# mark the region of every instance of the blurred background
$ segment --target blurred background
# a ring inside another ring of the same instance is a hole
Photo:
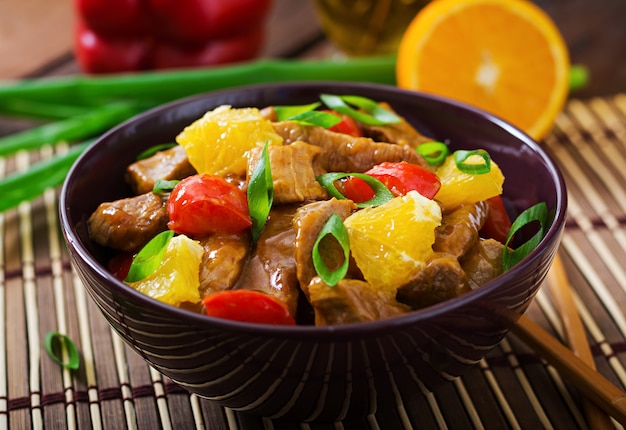
[[[0,80],[41,76],[52,68],[59,73],[79,73],[72,54],[74,21],[74,0],[0,0]],[[586,87],[577,92],[576,96],[581,98],[599,95],[605,95],[626,90],[626,0],[533,0],[552,17],[566,39],[573,64],[584,64],[590,72],[590,79]],[[336,48],[324,42],[322,27],[314,8],[313,0],[274,0],[267,23],[266,40],[260,53],[260,57],[325,57],[338,54]],[[361,0],[342,0],[356,8]]]

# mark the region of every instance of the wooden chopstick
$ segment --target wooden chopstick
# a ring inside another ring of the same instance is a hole
[[[517,336],[540,355],[583,393],[588,398],[623,425],[626,425],[626,394],[614,385],[603,376],[576,356],[571,350],[566,347],[536,323],[522,315],[512,330]]]
[[[572,290],[565,268],[558,252],[546,277],[547,285],[550,290],[553,301],[559,313],[563,326],[567,343],[574,354],[593,369],[595,369],[595,364],[585,331],[573,297]],[[597,405],[589,399],[585,397],[583,400],[583,408],[590,428],[596,430],[611,429],[615,428],[609,416]]]

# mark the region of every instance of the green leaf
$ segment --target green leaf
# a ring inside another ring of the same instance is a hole
[[[320,97],[325,104],[331,109],[342,114],[347,115],[364,124],[371,125],[383,125],[401,122],[401,119],[392,112],[384,108],[374,101],[364,97],[358,96],[340,96],[328,94],[322,94]],[[366,111],[367,113],[355,110],[346,103],[350,103]]]
[[[536,248],[544,237],[547,230],[548,214],[547,207],[545,202],[540,202],[522,212],[512,224],[506,241],[503,256],[503,271],[508,270],[518,263]],[[515,234],[523,227],[534,222],[539,222],[539,229],[528,241],[521,245],[513,251],[510,251],[509,244]]]
[[[349,173],[333,172],[318,176],[316,179],[328,192],[332,196],[338,199],[348,199],[337,188],[334,183],[338,180],[349,177],[356,177],[366,182],[372,189],[374,193],[374,197],[367,201],[359,203],[355,203],[357,207],[362,208],[375,206],[379,206],[395,197],[388,188],[379,180],[369,175],[362,173]]]
[[[80,360],[80,355],[75,345],[69,337],[63,334],[52,331],[46,334],[44,340],[44,347],[47,353],[54,362],[68,369],[75,370],[79,368]]]
[[[145,278],[157,270],[163,260],[169,242],[174,235],[174,231],[167,230],[160,233],[150,240],[139,252],[134,258],[131,265],[127,277],[123,280],[126,282],[136,282]]]
[[[171,192],[174,188],[180,181],[178,180],[167,180],[159,179],[157,180],[156,180],[152,191],[157,194],[162,193],[166,193]]]
[[[272,175],[268,151],[268,143],[266,143],[261,156],[252,174],[249,182],[247,191],[249,211],[252,222],[252,237],[255,244],[264,229],[273,202],[274,192]]]
[[[349,264],[350,245],[348,232],[341,218],[336,214],[332,214],[326,222],[319,234],[312,251],[312,257],[314,266],[318,275],[324,283],[332,287],[336,285],[340,280],[344,278],[348,270]],[[335,270],[331,270],[324,262],[324,258],[320,253],[319,248],[320,242],[328,235],[333,236],[342,248],[344,256],[344,260],[340,266]]]

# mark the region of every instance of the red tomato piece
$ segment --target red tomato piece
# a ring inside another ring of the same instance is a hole
[[[327,130],[335,132],[346,134],[356,137],[362,137],[363,134],[356,121],[352,117],[342,114],[340,114],[332,110],[325,110],[325,112],[330,113],[342,119],[342,121]]]
[[[175,232],[193,237],[216,233],[236,233],[244,230],[252,225],[249,212],[246,194],[237,187],[221,177],[207,174],[201,174],[188,177],[178,183],[172,191],[167,203],[167,208],[170,220],[167,226]]]
[[[356,203],[362,203],[367,201],[373,198],[375,194],[371,187],[363,180],[357,177],[351,177],[353,176],[345,178],[342,182],[344,193],[346,197]]]
[[[214,317],[244,322],[280,325],[295,325],[295,321],[285,306],[276,299],[266,294],[257,291],[247,290],[228,290],[206,296],[203,300],[206,315]]]
[[[379,180],[388,187],[391,192],[396,196],[402,196],[413,190],[418,192],[425,197],[432,199],[437,193],[441,186],[439,178],[432,172],[418,165],[409,163],[404,162],[384,162],[374,167],[365,173]]]
[[[479,233],[481,237],[494,239],[504,244],[506,240],[511,227],[511,222],[506,210],[501,196],[495,196],[486,201],[489,208],[489,214],[482,228]]]

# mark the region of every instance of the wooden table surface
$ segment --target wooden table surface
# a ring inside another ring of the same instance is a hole
[[[152,429],[191,428],[259,430],[280,429],[320,430],[353,429],[539,429],[588,429],[580,392],[512,334],[465,376],[433,393],[416,393],[415,398],[399,399],[394,411],[380,411],[363,421],[335,423],[287,423],[244,415],[191,395],[153,371],[115,335],[75,277],[59,234],[54,190],[28,204],[0,214],[0,428],[87,429]],[[553,132],[541,143],[560,165],[569,187],[570,205],[562,255],[599,371],[620,388],[626,387],[626,276],[622,263],[626,258],[626,82],[622,69],[622,57],[614,57],[614,52],[623,52],[623,45],[602,46],[598,70],[613,64],[612,78],[572,98],[555,125]],[[71,51],[73,19],[70,0],[0,0],[0,81],[78,73]],[[263,57],[320,58],[340,55],[323,37],[308,0],[275,0]],[[44,333],[62,327],[80,345],[84,366],[74,374],[62,370],[47,358],[40,345]],[[544,287],[526,314],[556,337],[564,340],[562,326],[549,290]],[[546,0],[542,1],[553,14],[567,2],[567,23],[588,9],[587,2],[623,12],[626,2],[611,0],[563,2]],[[43,153],[35,152],[0,158],[0,177],[40,159]],[[0,117],[0,136],[31,126],[16,118]],[[576,46],[574,60],[583,60],[589,47]],[[622,25],[606,37],[619,40],[626,27]],[[605,8],[589,21],[611,16]],[[598,36],[585,34],[573,40],[595,40]],[[615,429],[624,427],[613,421]]]

